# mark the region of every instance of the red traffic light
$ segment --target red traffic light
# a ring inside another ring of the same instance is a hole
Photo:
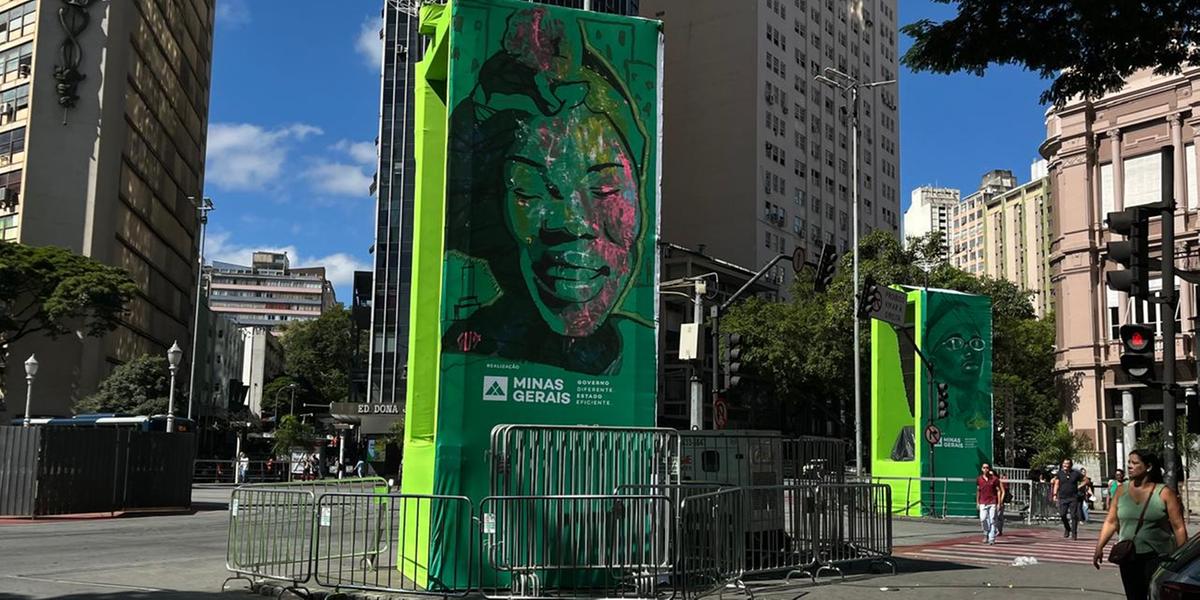
[[[1144,325],[1123,325],[1120,329],[1120,337],[1123,345],[1126,351],[1135,352],[1144,352],[1149,348],[1153,346],[1155,337],[1153,329]]]
[[[1131,347],[1135,349],[1139,349],[1144,348],[1148,340],[1140,331],[1131,334],[1129,343]]]

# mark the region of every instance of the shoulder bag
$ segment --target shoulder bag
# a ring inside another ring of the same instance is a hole
[[[1127,540],[1122,540],[1113,545],[1108,558],[1109,562],[1118,565],[1122,565],[1132,560],[1135,554],[1135,539],[1143,525],[1145,512],[1155,493],[1157,493],[1157,485],[1155,484],[1150,493],[1146,498],[1143,504],[1143,508],[1139,517],[1138,525],[1132,538]]]

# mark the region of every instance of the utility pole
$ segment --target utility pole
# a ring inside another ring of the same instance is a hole
[[[703,386],[700,375],[702,371],[704,354],[702,350],[703,338],[703,296],[706,291],[706,283],[702,280],[695,280],[693,288],[693,322],[697,328],[696,337],[696,358],[691,369],[690,386],[689,427],[693,430],[703,430]]]
[[[1176,439],[1176,422],[1177,418],[1175,362],[1176,356],[1176,330],[1175,315],[1178,308],[1178,295],[1175,285],[1175,240],[1174,147],[1167,146],[1162,149],[1161,160],[1162,173],[1161,240],[1162,244],[1160,318],[1163,336],[1162,396],[1164,419],[1164,454],[1165,482],[1168,487],[1177,489],[1176,473],[1178,462]]]
[[[858,143],[859,135],[859,89],[875,87],[895,83],[895,79],[869,83],[862,83],[856,79],[831,67],[823,69],[823,74],[815,76],[815,80],[840,90],[849,97],[851,129],[851,177],[852,203],[853,297],[857,298],[859,294],[859,233],[860,229],[859,214],[859,183],[858,179],[859,163]],[[863,474],[863,445],[861,379],[861,323],[856,314],[853,325],[855,456],[854,461],[859,474]]]
[[[202,287],[206,233],[206,227],[209,211],[213,210],[212,198],[204,197],[196,205],[200,227],[198,263],[197,267],[196,290],[192,336],[192,349],[190,363],[189,387],[187,417],[190,421],[193,417],[193,401],[196,395],[196,374],[197,362],[200,355],[198,351],[201,304],[203,300]],[[189,199],[196,203],[194,196]]]

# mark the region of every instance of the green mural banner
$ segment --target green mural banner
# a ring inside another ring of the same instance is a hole
[[[872,414],[871,419],[872,475],[893,487],[893,509],[908,515],[969,516],[977,514],[974,480],[981,464],[993,460],[992,347],[991,298],[947,290],[921,289],[908,292],[910,334],[900,333],[881,321],[872,321]],[[968,481],[929,485],[913,483],[916,478],[964,478]],[[939,385],[944,391],[947,406],[943,417],[938,411]]]
[[[586,424],[647,427],[654,425],[657,369],[657,259],[662,40],[660,22],[508,0],[454,0],[447,5],[422,8],[422,32],[433,39],[418,70],[416,155],[418,166],[414,223],[414,272],[402,489],[406,493],[464,496],[476,502],[488,494],[490,477],[487,455],[491,430],[498,424]],[[467,582],[447,573],[466,573],[463,563],[480,549],[452,548],[471,524],[435,510],[424,529],[429,545],[413,544],[414,552],[430,554],[428,565],[411,572],[419,584],[458,590]]]

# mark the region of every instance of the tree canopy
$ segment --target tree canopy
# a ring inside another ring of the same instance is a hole
[[[56,337],[78,330],[88,336],[98,336],[114,329],[125,312],[127,304],[137,292],[137,287],[126,272],[58,247],[36,247],[0,241],[0,347],[35,333]]]
[[[1156,0],[1152,2],[1114,0],[936,0],[941,3],[955,5],[956,16],[941,23],[923,19],[900,28],[915,41],[901,61],[912,70],[942,73],[966,72],[981,76],[989,65],[1020,65],[1054,82],[1041,95],[1042,102],[1060,107],[1075,96],[1094,98],[1121,88],[1126,78],[1139,69],[1153,68],[1157,74],[1176,74],[1187,66],[1200,65],[1200,4],[1189,0]]]
[[[947,263],[944,242],[935,236],[910,240],[905,247],[891,234],[876,230],[860,239],[860,272],[882,285],[899,284],[943,288],[990,296],[993,303],[993,375],[997,453],[1008,447],[1014,462],[1026,462],[1037,447],[1036,436],[1054,426],[1070,408],[1072,394],[1053,375],[1054,317],[1036,318],[1030,294],[1009,281],[975,277]],[[852,256],[844,255],[832,285],[824,294],[813,291],[811,271],[798,275],[789,302],[775,302],[752,298],[734,306],[722,323],[723,333],[740,333],[744,341],[744,363],[766,380],[772,407],[756,425],[797,433],[818,433],[802,429],[815,416],[836,420],[853,413],[853,316]],[[862,327],[863,389],[869,389],[870,327]]]
[[[93,413],[117,413],[139,415],[165,414],[167,412],[170,387],[168,361],[161,355],[143,355],[129,362],[119,366],[101,383],[95,393],[75,403],[74,410],[76,414]]]
[[[290,324],[283,330],[281,340],[285,356],[285,370],[289,377],[305,391],[305,400],[325,403],[344,401],[349,394],[349,371],[354,352],[353,328],[349,310],[340,303],[326,311],[317,319]],[[300,401],[302,389],[297,389],[297,400]]]

